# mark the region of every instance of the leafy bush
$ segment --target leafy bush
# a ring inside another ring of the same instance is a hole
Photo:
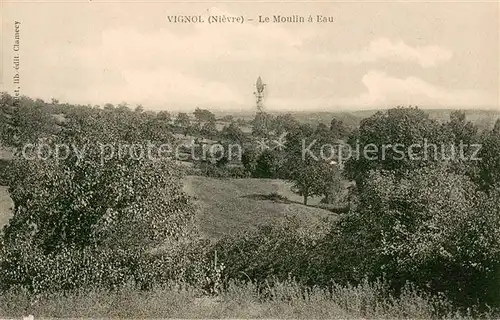
[[[121,286],[133,277],[131,266],[135,260],[124,250],[112,250],[108,249],[96,250],[90,248],[81,250],[74,250],[62,249],[55,253],[46,254],[34,249],[19,246],[15,248],[4,248],[0,261],[2,292],[18,288],[25,290],[33,295],[49,292],[55,292],[76,289],[84,289],[89,290],[95,288],[115,289]]]
[[[430,118],[428,113],[418,108],[409,107],[409,108],[398,107],[384,111],[380,111],[361,121],[359,129],[350,135],[348,141],[353,150],[364,150],[367,145],[375,145],[379,151],[386,147],[391,147],[374,159],[364,156],[350,158],[346,161],[345,168],[346,176],[351,180],[355,180],[360,189],[368,178],[370,170],[386,170],[398,175],[403,175],[407,172],[426,166],[432,165],[437,159],[436,155],[437,151],[428,152],[424,147],[415,149],[413,158],[405,155],[401,156],[402,149],[405,153],[412,144],[424,145],[425,141],[439,145],[445,142],[450,142],[450,134],[435,120]],[[398,145],[403,148],[391,148]]]
[[[287,203],[289,202],[289,200],[286,196],[280,195],[280,194],[276,192],[273,192],[271,193],[265,197],[267,200],[271,200],[271,201]]]
[[[86,118],[86,134],[77,133],[83,126],[72,126],[47,143],[53,147],[63,143],[73,146],[65,159],[53,157],[28,159],[16,155],[9,173],[9,191],[14,204],[13,216],[3,234],[2,252],[0,259],[4,286],[20,286],[32,292],[98,287],[111,288],[118,287],[132,279],[143,287],[144,283],[136,273],[147,264],[149,251],[160,246],[172,246],[182,241],[189,241],[197,233],[193,221],[195,210],[188,195],[183,192],[181,179],[183,170],[171,161],[136,158],[128,154],[103,159],[99,146],[100,138],[106,138],[109,144],[123,142],[120,137],[112,133],[106,135],[93,131],[100,128],[102,119],[94,120]],[[85,150],[83,157],[74,150]]]
[[[244,168],[235,166],[219,166],[215,164],[208,161],[204,161],[197,164],[198,170],[195,174],[199,174],[203,176],[215,178],[248,178],[249,174]]]
[[[24,237],[45,252],[53,252],[65,247],[83,248],[92,245],[103,245],[130,249],[162,243],[170,239],[179,239],[187,234],[194,214],[194,210],[187,195],[183,193],[178,169],[170,162],[127,159],[113,159],[103,162],[96,159],[89,149],[84,160],[69,158],[65,161],[49,160],[32,160],[18,159],[14,161],[12,173],[13,177],[9,190],[15,206],[13,218],[5,230],[6,241],[12,242]]]
[[[446,168],[417,170],[407,178],[399,178],[390,173],[373,172],[364,187],[355,210],[347,217],[341,220],[339,229],[332,233],[324,251],[334,253],[330,256],[334,262],[347,264],[346,268],[332,267],[331,274],[348,273],[355,281],[367,275],[372,279],[383,276],[387,278],[396,291],[409,281],[430,292],[444,294],[458,306],[469,307],[477,304],[495,306],[498,302],[498,284],[500,280],[500,210],[498,194],[494,197],[489,197],[476,190],[476,186],[465,176],[447,173]]]
[[[483,134],[481,142],[482,147],[478,156],[482,159],[477,164],[477,170],[475,179],[482,188],[487,191],[500,182],[500,156],[499,158],[500,150],[500,118],[496,123],[494,129],[489,132]]]
[[[258,156],[255,165],[255,171],[253,172],[253,176],[259,178],[277,178],[278,174],[279,164],[279,160],[277,154],[272,150],[266,149]]]
[[[58,131],[55,119],[50,113],[45,102],[39,99],[34,100],[24,96],[17,99],[3,91],[0,95],[0,142],[4,145],[10,147],[22,147],[24,144],[37,142],[39,139],[49,137]]]
[[[262,226],[256,231],[250,231],[237,237],[227,237],[220,240],[212,249],[217,251],[220,261],[225,262],[224,281],[235,280],[245,281],[250,280],[262,284],[267,281],[286,280],[291,276],[301,283],[316,284],[317,276],[317,269],[313,261],[316,244],[328,228],[327,224],[322,223],[305,227],[301,226],[300,222],[292,218],[288,218],[284,223],[272,226],[268,225]]]
[[[131,284],[138,289],[144,290],[172,282],[181,282],[205,289],[209,292],[213,292],[216,276],[213,272],[220,269],[220,264],[213,265],[213,257],[207,254],[210,249],[210,244],[206,241],[187,243],[165,249],[143,252],[108,248],[62,249],[56,252],[46,254],[35,248],[17,246],[13,248],[3,247],[0,256],[0,292],[12,291],[17,288],[22,289],[33,295],[70,290],[90,290],[94,289],[115,290]]]

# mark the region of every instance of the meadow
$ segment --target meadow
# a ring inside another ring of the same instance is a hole
[[[380,291],[383,287],[382,283],[369,284],[365,283],[358,286],[341,286],[333,284],[330,290],[315,288],[305,292],[302,286],[291,281],[274,285],[266,295],[259,293],[255,285],[251,283],[242,284],[234,283],[230,284],[228,289],[216,296],[208,296],[197,288],[176,283],[156,288],[146,292],[138,292],[133,286],[112,292],[103,291],[77,292],[41,296],[34,300],[26,294],[18,292],[0,296],[0,316],[19,317],[30,315],[37,317],[64,318],[140,318],[226,319],[271,319],[393,319],[397,318],[422,319],[434,319],[441,312],[443,319],[473,319],[472,315],[449,312],[442,314],[442,306],[430,297],[408,290],[399,298],[389,297],[380,300]],[[485,313],[485,318],[493,316]]]
[[[184,181],[184,190],[193,197],[199,208],[198,217],[198,225],[202,234],[209,238],[219,238],[224,235],[235,235],[255,228],[260,225],[269,225],[281,221],[286,217],[294,217],[301,220],[304,225],[315,224],[323,218],[333,218],[335,215],[329,211],[313,206],[319,204],[320,197],[312,198],[310,206],[304,206],[301,202],[301,197],[291,192],[289,183],[278,179],[260,179],[256,178],[236,179],[220,179],[198,176],[187,176]]]

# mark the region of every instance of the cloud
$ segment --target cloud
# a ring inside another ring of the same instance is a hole
[[[289,25],[248,23],[232,25],[202,24],[170,24],[163,15],[164,20],[157,21],[152,28],[123,23],[111,23],[103,29],[87,29],[78,41],[55,41],[23,53],[23,67],[30,76],[23,78],[23,94],[46,99],[54,97],[67,102],[97,104],[127,102],[133,105],[140,103],[151,109],[171,108],[191,110],[198,106],[214,109],[254,108],[253,86],[259,74],[269,86],[265,107],[276,110],[319,110],[336,107],[363,108],[389,107],[400,104],[417,104],[421,106],[471,107],[478,106],[498,106],[498,98],[476,90],[447,90],[443,80],[451,78],[449,70],[459,68],[462,56],[456,55],[457,62],[424,72],[437,86],[416,77],[396,78],[380,71],[369,71],[369,68],[380,68],[390,73],[401,66],[384,63],[388,61],[412,63],[428,68],[450,60],[452,56],[451,50],[433,45],[416,47],[384,38],[373,40],[361,51],[348,47],[349,43],[328,40],[329,34],[319,32],[315,26],[295,28]],[[227,15],[232,14],[218,8],[210,8],[210,14]],[[476,85],[472,80],[468,83],[448,81],[464,86]],[[169,10],[168,14],[177,14]]]
[[[338,99],[331,102],[337,105],[346,106],[352,106],[368,108],[393,107],[399,105],[417,105],[423,107],[446,107],[464,108],[477,107],[498,106],[498,97],[490,93],[478,90],[450,90],[429,83],[417,77],[398,78],[390,76],[383,72],[372,70],[365,74],[361,80],[367,91],[356,97]]]
[[[222,107],[241,103],[249,99],[243,96],[249,91],[251,96],[251,87],[242,88],[241,77],[256,77],[258,69],[251,70],[255,74],[249,75],[248,64],[255,66],[264,65],[264,62],[291,54],[299,55],[304,37],[282,26],[245,23],[232,26],[200,24],[172,25],[165,21],[165,27],[147,33],[131,27],[118,27],[102,30],[99,43],[77,44],[65,43],[42,49],[38,54],[39,63],[32,67],[42,69],[49,68],[53,71],[49,74],[40,70],[38,74],[46,79],[36,79],[37,84],[25,82],[26,91],[31,86],[29,94],[45,98],[56,97],[65,101],[75,101],[85,103],[98,103],[127,101],[132,104],[139,103],[151,106],[173,105],[184,106],[194,106],[198,104],[217,104]],[[215,7],[209,10],[212,15],[231,15]]]
[[[414,76],[403,78],[394,77],[382,71],[372,70],[364,74],[360,81],[365,90],[356,96],[340,96],[333,88],[324,94],[313,98],[299,97],[291,99],[271,96],[266,101],[266,105],[269,110],[292,110],[297,111],[313,110],[352,109],[350,110],[390,108],[398,106],[418,106],[422,108],[476,108],[481,109],[498,108],[499,98],[490,92],[481,90],[461,89],[449,89],[433,84]]]
[[[385,38],[380,38],[370,42],[368,46],[359,51],[354,51],[347,53],[338,55],[337,59],[342,62],[359,64],[360,63],[375,62],[383,60],[394,61],[406,61],[418,63],[420,65],[425,68],[433,67],[440,63],[450,60],[452,56],[452,52],[445,48],[435,45],[416,47],[412,47],[401,41],[394,43],[389,39]]]

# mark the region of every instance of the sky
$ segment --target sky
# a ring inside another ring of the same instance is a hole
[[[136,2],[95,0],[89,1],[4,1],[2,5],[2,54],[1,91],[13,92],[13,56],[19,53],[20,92],[33,98],[83,104],[127,103],[132,106],[139,104],[150,110],[193,110],[198,107],[219,111],[250,111],[255,109],[255,81],[259,75],[266,85],[263,109],[273,111],[327,111],[375,109],[411,105],[428,108],[500,109],[499,45],[500,15],[499,2],[441,1],[349,1],[313,2],[195,1],[190,3],[158,0]],[[259,23],[259,16],[273,19],[273,15],[313,17],[320,15],[334,18],[330,23]],[[246,21],[241,24],[207,24],[208,15],[242,16]],[[206,23],[171,23],[167,18],[173,15],[202,15]],[[13,50],[15,20],[19,22],[19,51]]]

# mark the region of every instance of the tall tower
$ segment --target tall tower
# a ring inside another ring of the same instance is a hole
[[[263,83],[261,77],[259,76],[256,82],[256,90],[254,93],[254,94],[256,98],[257,112],[259,113],[263,111],[263,107],[264,91],[266,85]]]

